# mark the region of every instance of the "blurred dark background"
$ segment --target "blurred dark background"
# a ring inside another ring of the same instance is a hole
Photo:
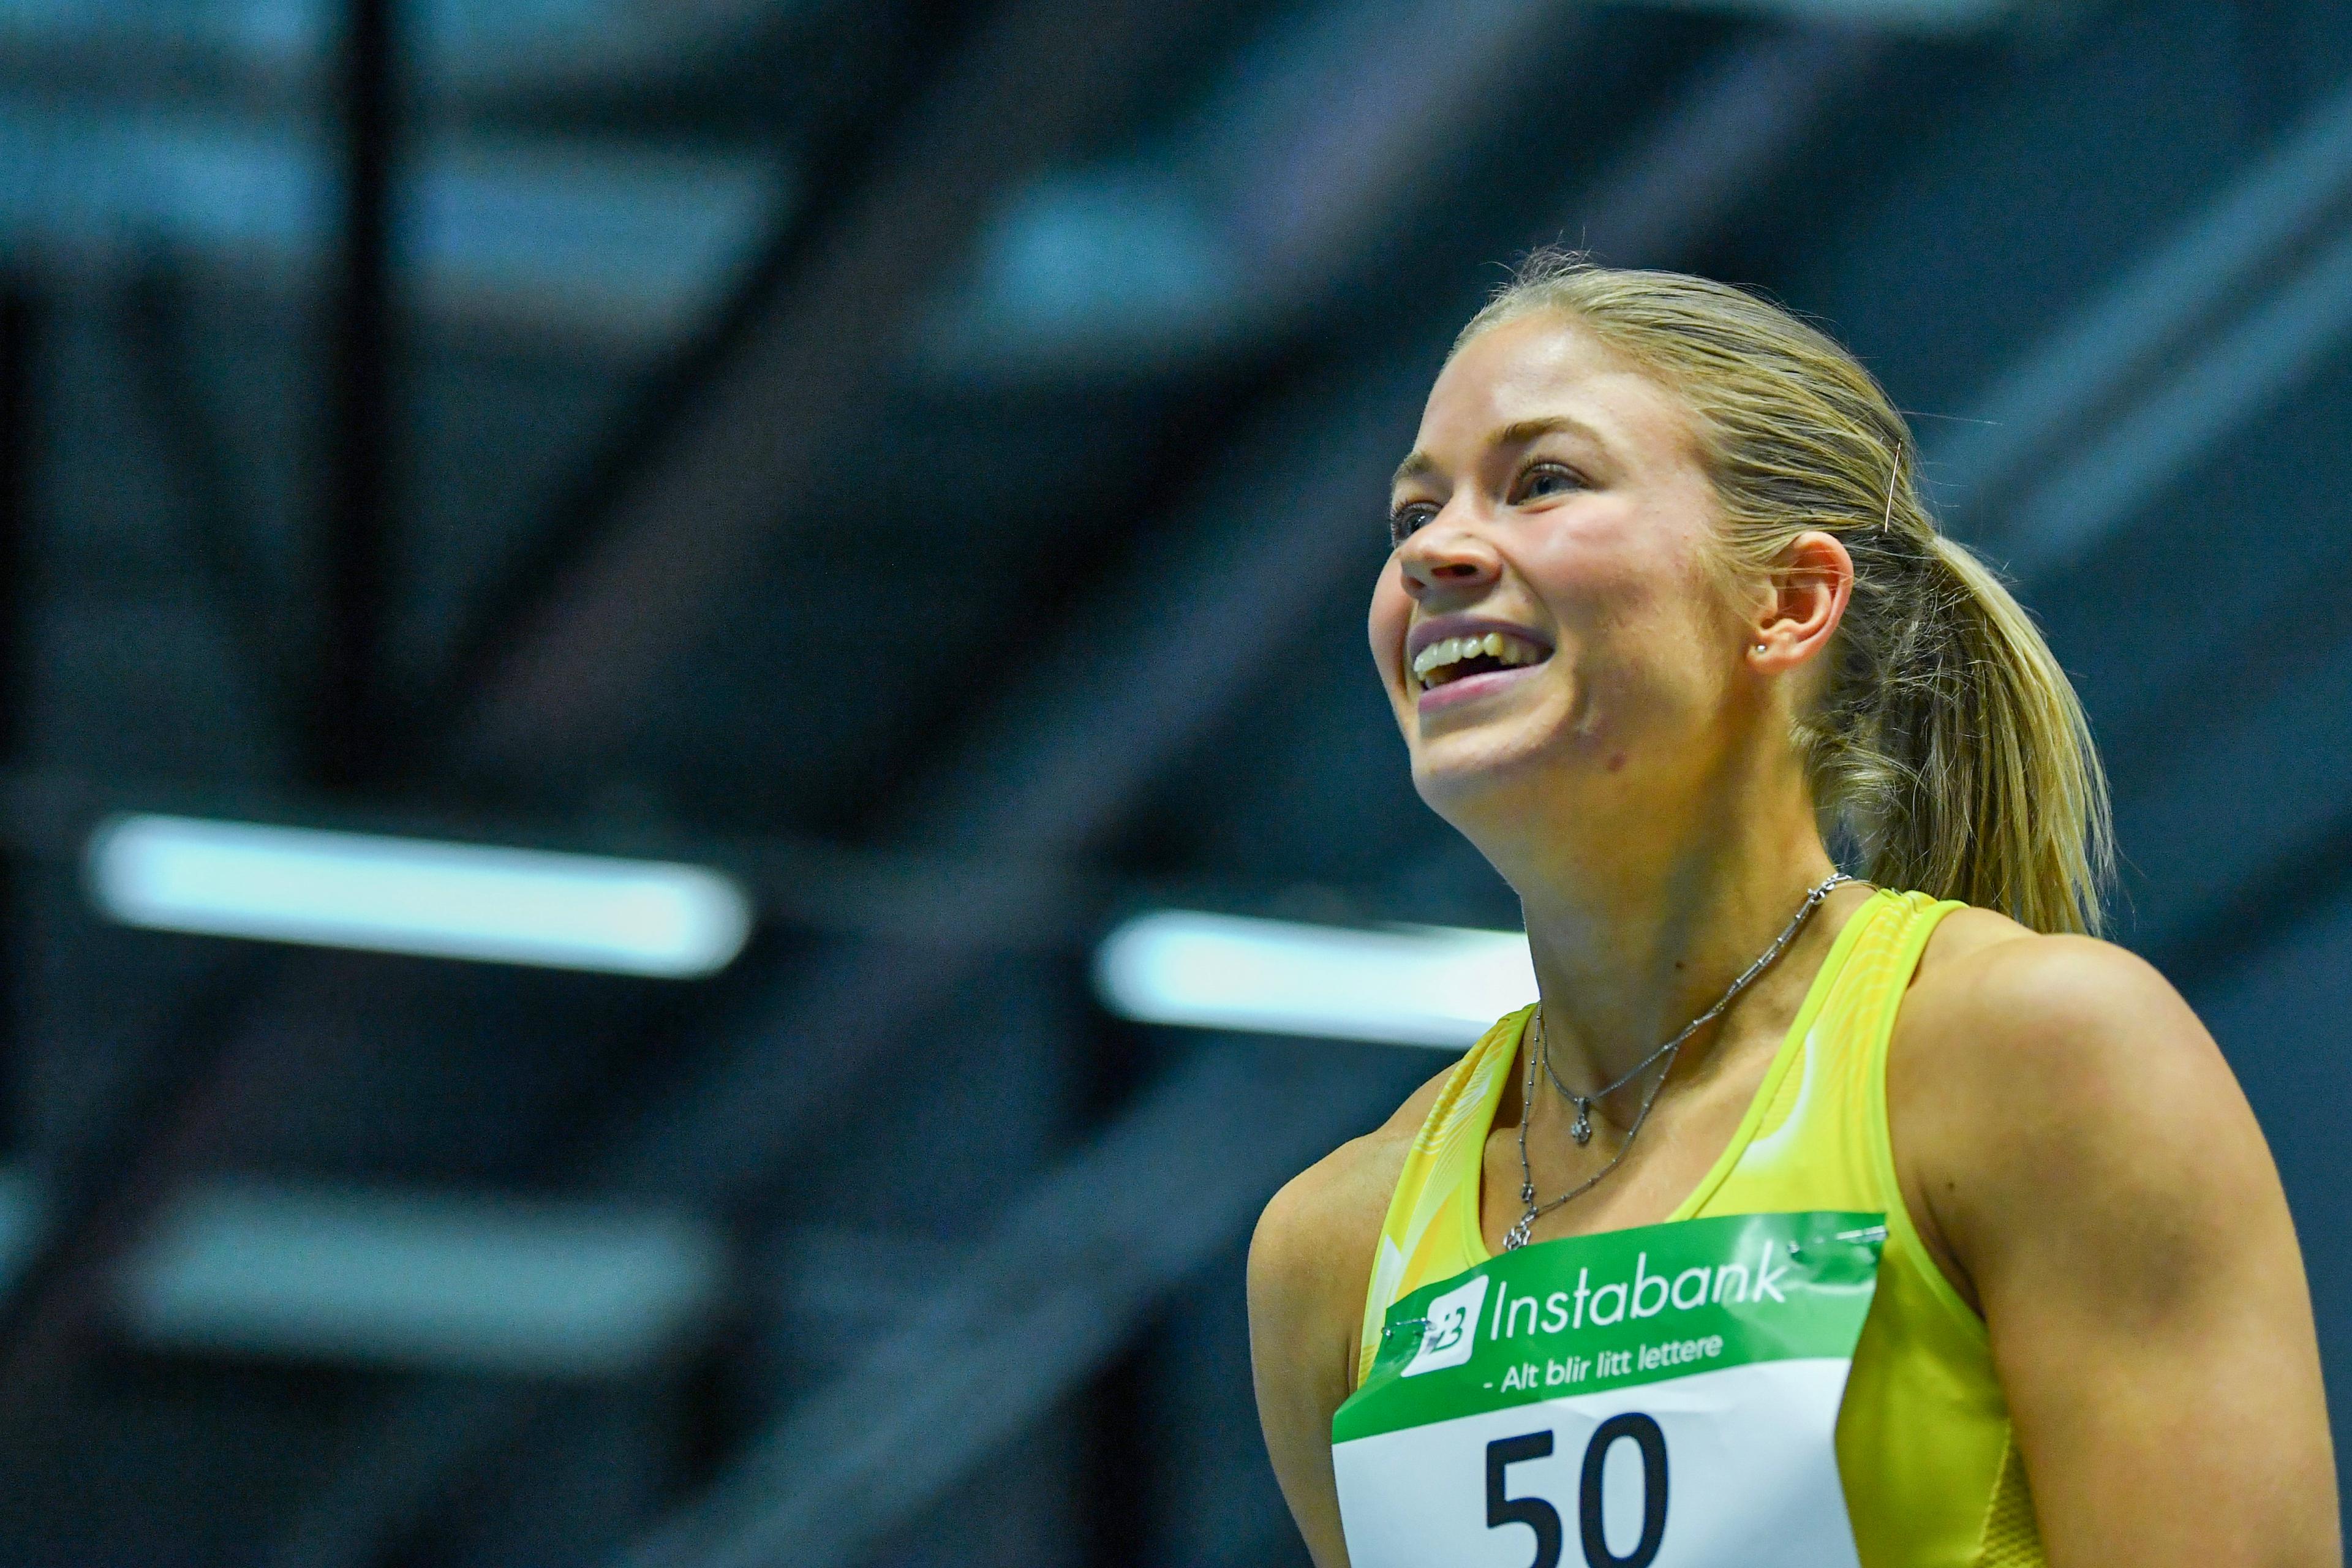
[[[1550,240],[1760,287],[1841,334],[1914,413],[1949,525],[2006,564],[2082,687],[2113,771],[2127,868],[2118,928],[2200,1006],[2249,1088],[2295,1202],[2337,1398],[2352,1384],[2352,1245],[2342,1109],[2352,924],[2352,10],[2330,0],[1791,0],[1644,5],[1535,0],[0,0],[0,830],[6,1002],[0,1197],[0,1565],[1303,1565],[1255,1430],[1240,1279],[1248,1226],[1272,1188],[1441,1065],[1424,1050],[1145,1029],[1101,1009],[1087,958],[1119,914],[1161,902],[1320,920],[1515,923],[1507,891],[1412,798],[1359,628],[1384,544],[1384,488],[1448,338],[1516,253]],[[690,861],[739,877],[761,911],[749,948],[713,979],[634,979],[132,931],[97,911],[83,870],[93,828],[131,809]]]

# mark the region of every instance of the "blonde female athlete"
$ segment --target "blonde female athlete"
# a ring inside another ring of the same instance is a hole
[[[2029,619],[1981,564],[1936,531],[1916,492],[1906,426],[1865,370],[1825,336],[1746,293],[1681,275],[1611,270],[1543,256],[1469,325],[1437,380],[1393,492],[1394,552],[1376,585],[1369,634],[1423,799],[1496,865],[1521,897],[1542,1001],[1507,1019],[1377,1130],[1301,1174],[1266,1209],[1250,1258],[1253,1351],[1262,1420],[1277,1475],[1319,1568],[1726,1568],[2308,1565],[2340,1563],[2336,1485],[2307,1292],[2289,1216],[2261,1133],[2215,1045],[2162,977],[2091,935],[2106,852],[2105,784],[2074,695]],[[1823,827],[1851,845],[1863,881],[1836,878]]]

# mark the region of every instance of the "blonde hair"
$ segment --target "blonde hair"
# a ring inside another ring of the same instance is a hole
[[[1837,536],[1853,559],[1855,581],[1825,678],[1795,731],[1827,833],[1850,841],[1866,879],[2001,910],[2038,931],[2097,931],[2114,861],[2106,784],[2078,697],[2030,616],[1980,558],[1939,532],[1917,489],[1914,444],[1903,417],[1870,373],[1834,340],[1766,300],[1724,284],[1677,273],[1600,268],[1576,253],[1548,249],[1532,255],[1464,330],[1454,348],[1503,321],[1547,310],[1564,313],[1677,395],[1686,406],[1722,511],[1726,564],[1736,573],[1767,575],[1797,534],[1817,529]]]

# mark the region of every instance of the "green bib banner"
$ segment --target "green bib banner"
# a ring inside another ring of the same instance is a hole
[[[1855,1561],[1833,1454],[1834,1422],[1854,1348],[1875,1289],[1885,1216],[1876,1214],[1822,1212],[1717,1216],[1531,1245],[1411,1294],[1391,1308],[1371,1373],[1333,1419],[1334,1459],[1351,1568],[1831,1568]]]

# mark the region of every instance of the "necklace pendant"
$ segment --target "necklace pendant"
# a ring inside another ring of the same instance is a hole
[[[1570,1136],[1579,1146],[1588,1145],[1593,1134],[1589,1114],[1590,1102],[1580,1096],[1574,1099],[1577,1115],[1570,1130]]]

